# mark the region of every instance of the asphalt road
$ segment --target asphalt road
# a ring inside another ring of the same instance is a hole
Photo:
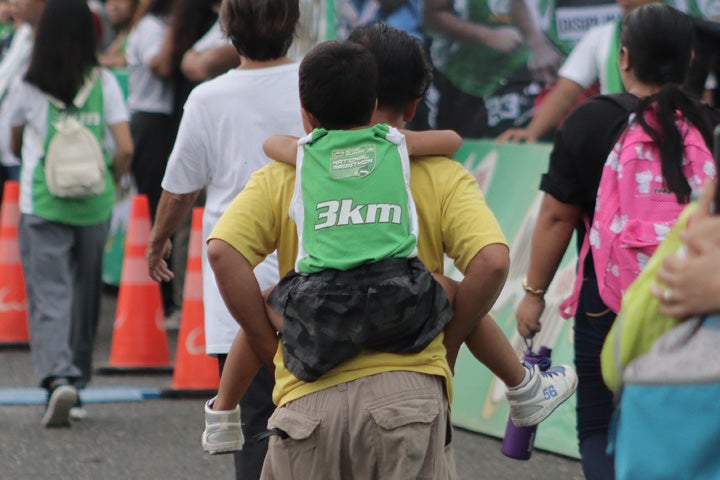
[[[206,456],[200,448],[200,436],[203,426],[202,399],[147,399],[142,401],[85,404],[90,417],[82,422],[76,422],[71,429],[45,429],[40,426],[43,405],[0,405],[0,480],[35,480],[50,479],[95,480],[149,480],[234,479],[234,471],[231,456]],[[511,479],[534,480],[579,480],[583,478],[579,462],[573,459],[536,451],[529,461],[510,460],[500,453],[500,441],[483,435],[455,429],[455,453],[459,478],[465,480],[500,480]],[[0,401],[10,389],[34,386],[30,355],[27,349],[0,349]],[[163,389],[170,386],[171,377],[167,375],[102,376],[96,375],[93,386]],[[107,292],[103,297],[103,313],[95,356],[98,365],[108,360],[116,297]],[[176,333],[169,331],[168,336],[173,353]]]

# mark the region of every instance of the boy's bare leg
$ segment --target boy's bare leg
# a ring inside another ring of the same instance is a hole
[[[483,364],[508,387],[514,387],[521,384],[524,380],[527,372],[504,333],[497,324],[492,316],[488,314],[481,319],[466,340],[466,344],[475,358]]]
[[[282,315],[277,312],[269,306],[267,302],[268,298],[274,287],[271,287],[263,292],[263,297],[265,300],[266,310],[267,316],[271,324],[276,332],[282,332],[283,324],[283,319]]]
[[[475,358],[482,363],[494,374],[509,387],[517,386],[524,381],[527,371],[520,361],[504,333],[490,315],[486,315],[474,325],[463,326],[455,324],[455,317],[446,328],[446,333],[444,343],[447,351],[448,361],[453,368],[460,348],[464,341]],[[432,274],[434,279],[442,286],[452,306],[460,283],[441,274]]]
[[[537,367],[533,370],[522,363],[505,335],[491,315],[487,314],[480,318],[468,311],[459,313],[455,310],[452,320],[446,327],[444,341],[450,366],[454,366],[460,346],[464,341],[473,355],[507,386],[506,393],[510,408],[510,417],[516,426],[528,426],[535,425],[542,421],[574,393],[577,385],[577,375],[571,367],[565,366],[555,367],[551,375],[535,374]],[[460,283],[443,276],[432,275],[444,289],[453,307],[457,304],[456,297],[463,294],[459,291]],[[551,389],[556,393],[549,398],[544,394]]]
[[[217,396],[212,406],[212,410],[223,411],[234,410],[257,373],[262,364],[257,356],[250,346],[245,332],[241,329],[235,337],[228,354],[221,378]]]
[[[218,394],[212,408],[217,411],[234,409],[247,390],[262,364],[250,346],[245,332],[241,329],[236,336],[228,354],[218,390]],[[269,319],[276,331],[282,331],[282,316],[267,305],[267,298],[273,288],[262,292],[266,302],[266,311]]]

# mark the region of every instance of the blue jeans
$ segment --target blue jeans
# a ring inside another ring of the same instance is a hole
[[[602,378],[600,360],[601,349],[616,316],[603,302],[598,292],[597,281],[593,279],[584,279],[574,323],[575,341],[575,363],[579,379],[577,391],[577,431],[584,473],[588,480],[608,480],[614,478],[613,457],[606,453],[607,437],[611,417],[614,410],[613,395],[605,385]]]

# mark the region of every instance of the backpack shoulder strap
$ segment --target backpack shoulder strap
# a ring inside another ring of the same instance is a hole
[[[73,101],[73,105],[77,108],[82,108],[90,94],[95,84],[98,80],[100,76],[100,68],[93,68],[85,79],[85,81],[78,91]],[[47,94],[46,95],[49,101],[58,109],[63,110],[67,108],[67,105],[62,101],[51,95]]]
[[[596,97],[599,100],[609,102],[619,106],[629,114],[635,110],[639,104],[639,99],[633,95],[628,93],[620,93],[618,94],[600,95]]]
[[[591,249],[590,238],[590,234],[591,226],[589,217],[583,215],[582,219],[585,226],[585,234],[582,241],[578,257],[578,262],[575,280],[572,292],[562,303],[559,308],[560,314],[563,318],[568,319],[574,317],[579,303],[580,292],[584,278],[584,271],[585,261]],[[603,179],[607,174],[607,166],[608,162],[612,162],[622,148],[624,142],[627,135],[629,122],[631,121],[632,113],[637,105],[637,98],[629,94],[617,94],[613,95],[603,95],[596,97],[599,100],[611,102],[621,107],[628,112],[627,118],[624,126],[620,129],[617,137],[613,143],[611,149],[608,153],[604,166],[603,166],[600,183],[603,184]],[[595,262],[595,256],[592,261]]]

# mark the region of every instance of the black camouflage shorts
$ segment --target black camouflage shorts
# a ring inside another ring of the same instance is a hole
[[[353,357],[365,348],[394,353],[415,353],[423,350],[445,327],[452,317],[452,310],[443,290],[418,258],[403,258],[384,260],[345,271],[328,269],[314,274],[289,273],[279,283],[268,298],[268,304],[284,318],[282,337],[285,367],[296,377],[307,382],[313,381],[341,363]]]

